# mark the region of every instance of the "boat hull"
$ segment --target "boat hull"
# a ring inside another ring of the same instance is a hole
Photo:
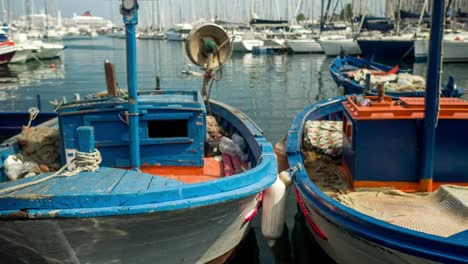
[[[13,57],[16,52],[14,51],[10,52],[8,52],[6,53],[0,54],[0,65],[5,65],[9,63]]]
[[[0,65],[4,65],[9,63],[15,54],[17,50],[17,47],[13,42],[9,41],[5,41],[0,44]]]
[[[21,50],[17,50],[15,54],[11,60],[10,59],[10,63],[24,63],[28,60],[29,60],[33,51],[34,50],[23,49],[19,49]]]
[[[312,206],[310,202],[303,196],[300,196],[303,202],[307,213],[310,218],[317,227],[327,235],[327,240],[321,238],[314,230],[311,224],[306,222],[307,227],[314,238],[323,250],[336,262],[342,264],[367,263],[397,264],[404,263],[440,263],[432,261],[403,253],[372,242],[349,232],[320,214],[318,210]]]
[[[443,45],[443,58],[442,56],[444,62],[468,62],[468,42],[460,40],[461,41],[451,40],[444,40]],[[428,40],[418,39],[414,41],[414,45],[415,61],[420,62],[426,61],[428,52],[429,45]]]
[[[34,220],[4,221],[0,228],[0,258],[4,261],[11,263],[17,262],[18,256],[27,263],[107,263],[111,262],[126,263],[146,263],[155,261],[161,263],[205,263],[222,256],[230,251],[241,242],[250,226],[245,217],[252,209],[257,207],[257,194],[238,199],[209,205],[183,209],[132,215],[89,218],[62,218]]]
[[[40,52],[35,53],[36,57],[40,59],[51,59],[55,58],[60,57],[61,53],[63,50],[63,48],[48,48],[44,49],[44,48],[39,51]]]
[[[287,40],[286,44],[287,48],[291,50],[294,53],[323,53],[323,50],[319,43],[313,39],[306,39],[302,40]]]
[[[259,47],[263,46],[263,41],[259,40],[244,40],[240,41],[234,41],[233,44],[233,51],[236,52],[252,52],[252,49],[255,47]]]
[[[414,41],[409,39],[407,40],[396,40],[392,39],[388,40],[358,40],[357,41],[360,49],[365,57],[385,58],[394,59],[410,58],[414,57],[413,46],[414,48]]]
[[[176,41],[184,41],[186,39],[187,35],[187,34],[176,33],[172,32],[166,32],[166,36],[167,40]]]
[[[323,40],[319,40],[320,45],[322,49],[327,56],[337,56],[343,51],[350,55],[362,54],[361,53],[361,51],[356,41],[352,39],[347,39],[333,40],[321,39]]]

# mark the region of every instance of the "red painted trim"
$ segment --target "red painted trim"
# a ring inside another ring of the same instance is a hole
[[[300,208],[304,215],[308,223],[312,228],[318,236],[324,240],[328,240],[328,239],[324,232],[315,224],[310,215],[309,212],[305,206],[297,188],[298,187],[295,187],[295,191],[297,200]]]
[[[245,218],[244,222],[249,222],[257,215],[258,211],[257,207],[253,209],[245,216]]]
[[[250,211],[245,218],[244,222],[248,222],[250,221],[257,215],[259,207],[263,200],[263,194],[264,190],[257,195],[256,200],[257,204],[256,204],[255,208]]]

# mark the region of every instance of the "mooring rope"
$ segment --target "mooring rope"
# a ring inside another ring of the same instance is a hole
[[[40,111],[39,110],[39,109],[35,107],[32,107],[28,109],[29,114],[29,118],[28,125],[25,127],[31,127],[32,121],[35,120]]]
[[[48,176],[41,179],[0,190],[0,194],[11,192],[26,188],[46,181],[56,177],[68,177],[76,175],[81,172],[86,171],[95,171],[99,168],[99,164],[103,161],[100,153],[96,148],[95,151],[90,153],[80,152],[77,151],[75,158],[71,160],[54,173]],[[66,169],[73,166],[71,165],[75,165],[76,167],[67,172],[61,173]]]

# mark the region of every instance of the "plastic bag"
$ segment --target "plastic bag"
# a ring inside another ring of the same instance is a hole
[[[247,160],[247,155],[245,155],[241,148],[237,143],[230,139],[226,137],[222,137],[219,145],[219,149],[222,153],[227,154],[233,156],[237,156],[243,161]]]
[[[234,142],[238,144],[243,151],[245,148],[245,144],[246,146],[244,138],[237,134],[233,134],[231,138]]]
[[[32,176],[29,174],[37,172],[37,167],[38,167],[36,163],[31,161],[23,162],[21,158],[15,155],[9,155],[5,161],[4,160],[5,173],[9,179],[10,181],[14,181],[23,177],[26,175]]]

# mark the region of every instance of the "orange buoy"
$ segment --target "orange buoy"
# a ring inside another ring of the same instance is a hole
[[[51,65],[50,63],[50,68],[54,69],[55,67],[56,69],[56,65],[52,63]]]

